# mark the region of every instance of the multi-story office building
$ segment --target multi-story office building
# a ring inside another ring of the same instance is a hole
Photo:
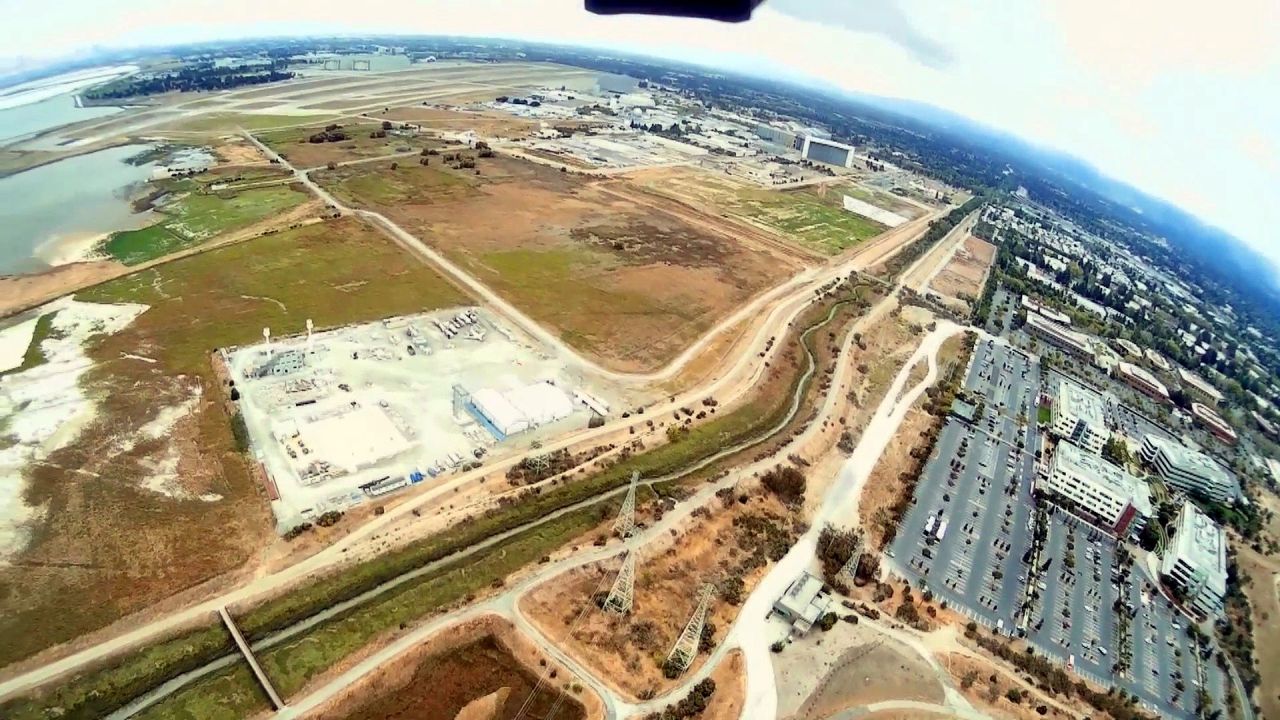
[[[1177,589],[1195,610],[1207,616],[1220,616],[1223,612],[1227,573],[1225,532],[1191,502],[1185,502],[1179,514],[1176,531],[1161,559],[1161,572],[1166,582]]]
[[[1220,391],[1202,377],[1183,368],[1178,368],[1178,375],[1186,392],[1194,398],[1204,403],[1215,406],[1221,403],[1224,397]]]
[[[1225,443],[1233,445],[1237,442],[1237,434],[1229,423],[1209,407],[1199,402],[1193,402],[1191,409],[1191,413],[1196,422],[1217,438]]]
[[[1053,409],[1053,419],[1049,432],[1060,439],[1069,441],[1087,451],[1095,454],[1100,453],[1109,435],[1105,422],[1103,398],[1095,392],[1064,378],[1060,383]]]
[[[1093,359],[1093,351],[1088,339],[1084,334],[1076,332],[1065,326],[1049,320],[1037,313],[1028,312],[1025,326],[1026,332],[1041,338],[1050,344],[1072,355],[1089,360]]]
[[[1148,434],[1144,439],[1139,453],[1140,457],[1164,482],[1187,493],[1198,494],[1219,502],[1232,502],[1238,497],[1239,491],[1236,480],[1228,471],[1206,454],[1189,449],[1175,441]]]
[[[1169,403],[1170,397],[1167,387],[1148,371],[1136,365],[1122,361],[1114,367],[1113,374],[1122,381],[1156,401],[1162,403]]]
[[[1059,501],[1068,500],[1072,510],[1090,519],[1119,536],[1141,529],[1152,513],[1150,494],[1146,483],[1132,476],[1128,472],[1069,442],[1063,441],[1058,444],[1047,475],[1036,485]]]

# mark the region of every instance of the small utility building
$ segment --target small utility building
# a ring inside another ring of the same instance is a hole
[[[826,611],[831,601],[830,595],[824,591],[824,582],[819,578],[805,571],[790,585],[785,593],[774,603],[773,610],[792,623],[793,629],[802,634],[807,633]]]

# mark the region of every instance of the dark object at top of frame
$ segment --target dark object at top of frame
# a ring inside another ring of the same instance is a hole
[[[751,19],[753,10],[765,0],[584,0],[584,6],[590,12],[602,15],[627,14],[641,14],[686,17],[709,19],[727,22],[742,22]]]

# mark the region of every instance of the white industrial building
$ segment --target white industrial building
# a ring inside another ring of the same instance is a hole
[[[538,382],[511,390],[501,391],[490,388],[481,389],[471,395],[471,404],[479,414],[504,436],[516,434],[568,417],[574,410],[574,403],[563,390],[548,382]]]
[[[1238,490],[1236,482],[1229,472],[1206,454],[1189,449],[1175,441],[1148,434],[1144,439],[1139,454],[1141,458],[1164,482],[1185,492],[1200,494],[1218,502],[1232,502],[1238,497]]]
[[[1071,502],[1074,510],[1093,519],[1118,536],[1140,529],[1152,513],[1149,491],[1146,483],[1134,477],[1124,470],[1066,441],[1058,443],[1048,474],[1037,484],[1040,489]]]
[[[1167,583],[1175,587],[1195,610],[1207,616],[1220,616],[1223,612],[1227,573],[1226,538],[1222,528],[1192,503],[1185,502],[1179,514],[1176,531],[1161,559],[1161,572]]]
[[[298,462],[325,462],[347,474],[353,473],[411,449],[413,445],[382,408],[375,405],[362,405],[348,410],[321,412],[315,416],[282,422],[275,434],[287,444],[296,445],[299,453]]]
[[[1091,453],[1099,454],[1109,436],[1105,421],[1103,398],[1095,392],[1064,378],[1060,384],[1054,407],[1053,421],[1050,428],[1050,433],[1063,440],[1068,441]]]
[[[801,149],[801,154],[805,159],[846,168],[852,166],[855,151],[853,147],[840,143],[811,136],[806,136]]]

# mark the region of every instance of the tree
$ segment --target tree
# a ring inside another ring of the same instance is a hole
[[[390,168],[393,172],[394,171],[398,169],[398,163],[396,162],[392,162]]]
[[[393,125],[390,121],[385,120],[381,122],[381,126],[384,131],[392,129]]]
[[[785,466],[777,465],[762,476],[762,485],[786,504],[797,504],[803,501],[807,485],[807,481],[803,473],[792,465]]]
[[[1148,521],[1139,534],[1139,543],[1142,548],[1149,552],[1154,551],[1158,545],[1159,541],[1159,533],[1156,528],[1156,524]]]

